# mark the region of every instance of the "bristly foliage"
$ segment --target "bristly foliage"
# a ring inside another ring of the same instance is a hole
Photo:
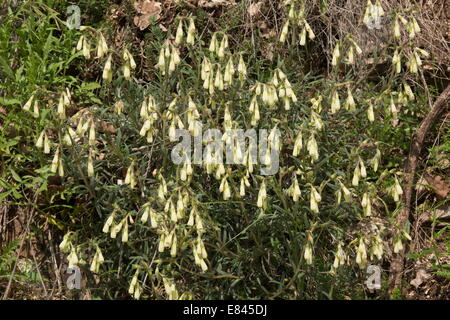
[[[409,226],[400,229],[392,223],[402,204],[402,165],[412,135],[436,89],[422,82],[422,72],[436,61],[429,55],[434,49],[421,44],[426,28],[417,7],[408,8],[379,1],[261,1],[264,5],[248,8],[246,1],[223,8],[171,6],[171,14],[157,16],[146,28],[134,26],[133,16],[139,14],[130,1],[110,5],[92,0],[79,2],[82,14],[81,29],[68,29],[65,23],[67,1],[40,1],[7,3],[0,27],[0,199],[10,205],[35,208],[39,216],[33,222],[35,230],[58,235],[59,250],[65,255],[64,265],[81,265],[93,296],[102,298],[169,299],[271,299],[366,298],[365,273],[368,264],[386,266],[392,254],[409,245],[412,233]],[[200,136],[198,121],[207,129],[265,129],[270,133],[281,131],[280,144],[270,140],[270,148],[279,150],[279,172],[268,176],[260,174],[266,155],[252,160],[249,152],[242,152],[243,164],[174,164],[170,155],[177,142],[176,129],[187,129],[194,138]],[[378,296],[386,297],[383,289]]]

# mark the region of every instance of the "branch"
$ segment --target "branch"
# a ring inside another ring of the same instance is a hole
[[[427,115],[423,120],[416,134],[413,138],[408,157],[404,168],[405,178],[404,182],[405,182],[404,192],[402,200],[404,207],[400,212],[396,219],[396,224],[401,230],[409,219],[414,185],[417,162],[422,149],[425,138],[432,125],[438,120],[439,116],[446,108],[449,104],[450,94],[450,84],[440,95],[434,103],[431,109]],[[390,267],[390,275],[389,280],[391,291],[401,287],[401,283],[404,266],[404,257],[405,251],[404,249],[394,256],[394,257]]]

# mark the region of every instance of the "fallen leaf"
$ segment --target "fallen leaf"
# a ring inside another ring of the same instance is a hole
[[[446,181],[442,177],[438,175],[433,177],[429,174],[425,174],[424,176],[428,184],[432,186],[434,191],[438,198],[442,200],[446,198],[450,192],[450,184]]]
[[[431,277],[431,275],[427,273],[425,269],[419,269],[416,274],[416,278],[411,281],[410,284],[417,288],[425,281]]]
[[[448,204],[446,204],[436,209],[436,218],[439,219],[449,218],[450,216],[450,205]]]
[[[97,157],[96,155],[96,160],[101,160],[105,159],[106,154],[104,153],[100,153]]]
[[[212,8],[220,6],[224,6],[233,5],[235,4],[234,0],[199,0],[198,5],[199,7],[206,8]]]
[[[276,31],[273,29],[270,30],[266,29],[265,31],[261,33],[261,36],[266,39],[268,39],[276,37],[277,35]]]
[[[419,218],[419,221],[424,222],[430,221],[433,219],[442,219],[449,218],[450,216],[450,204],[446,204],[439,207],[432,211],[428,211],[421,214]]]
[[[260,14],[260,9],[263,4],[262,0],[261,2],[255,3],[253,3],[248,7],[247,12],[251,18],[252,18]]]
[[[160,29],[165,32],[169,31],[168,30],[163,24],[159,24]]]
[[[417,192],[417,196],[420,197],[427,191],[427,185],[428,183],[423,176],[417,181],[415,188]]]
[[[99,123],[98,127],[98,131],[101,133],[105,133],[107,131],[113,134],[117,131],[116,130],[115,127],[111,124],[106,123],[104,120],[100,120]]]
[[[153,1],[147,0],[142,1],[136,1],[133,6],[138,13],[138,15],[134,17],[134,24],[141,30],[145,30],[150,24],[153,17],[157,21],[160,17],[161,11],[162,11],[160,2]]]
[[[267,59],[271,61],[273,61],[274,54],[273,56],[274,51],[274,47],[273,43],[269,43],[268,45],[262,48],[261,52],[263,56]]]

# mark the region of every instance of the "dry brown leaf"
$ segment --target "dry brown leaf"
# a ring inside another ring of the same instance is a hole
[[[399,119],[392,119],[392,121],[391,122],[393,127],[398,127],[399,125]]]
[[[109,132],[112,134],[114,134],[116,131],[115,127],[111,124],[106,123],[104,120],[100,120],[98,124],[98,128],[99,132],[104,133],[108,131]]]
[[[446,205],[444,205],[436,209],[436,218],[439,219],[449,218],[450,216],[450,205],[448,204]]]
[[[423,223],[429,221],[433,219],[443,219],[450,218],[450,206],[449,204],[445,204],[433,211],[427,211],[421,214],[419,218],[419,221]]]
[[[427,190],[427,188],[426,186],[428,183],[423,176],[417,181],[416,186],[417,197],[421,197]]]
[[[261,2],[255,3],[253,3],[248,7],[247,12],[251,18],[252,18],[260,14],[260,9],[263,4],[262,0]]]
[[[419,196],[423,195],[426,191],[430,189],[430,185],[437,197],[437,198],[441,199],[445,199],[449,195],[450,191],[450,185],[445,179],[438,175],[434,176],[430,173],[426,172],[419,180],[416,185],[416,189]]]
[[[273,43],[269,43],[267,46],[263,47],[263,49],[261,51],[262,55],[267,59],[271,61],[273,61],[274,54],[273,56],[274,51],[274,47]]]
[[[133,6],[138,13],[134,18],[134,24],[141,30],[146,29],[150,24],[153,17],[156,21],[161,17],[160,15],[162,10],[161,7],[161,3],[155,1],[146,0],[142,1],[136,1]]]
[[[268,39],[276,37],[277,35],[276,31],[273,29],[268,30],[266,29],[265,31],[261,33],[261,36],[266,39]]]
[[[199,7],[206,8],[212,8],[220,6],[224,6],[233,5],[235,4],[234,0],[199,0],[198,5]]]
[[[416,274],[416,278],[411,281],[410,284],[417,288],[425,281],[429,279],[431,276],[431,275],[427,273],[425,269],[419,269]]]
[[[163,24],[159,24],[160,29],[165,32],[169,31],[168,30]]]
[[[450,192],[450,184],[446,181],[442,177],[438,175],[433,177],[427,174],[426,173],[425,178],[429,185],[433,187],[435,193],[439,199],[445,199],[448,195]]]

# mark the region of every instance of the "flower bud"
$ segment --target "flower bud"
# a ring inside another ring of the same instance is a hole
[[[60,154],[60,150],[59,147],[58,147],[53,158],[51,165],[51,172],[56,173],[58,168]]]
[[[68,252],[71,245],[70,238],[70,232],[69,232],[65,234],[62,241],[59,245],[59,249],[60,248],[62,252],[66,253]]]
[[[128,219],[126,216],[124,219],[122,235],[121,241],[124,243],[128,242]]]
[[[175,234],[173,237],[171,248],[171,249],[170,253],[171,257],[175,257],[177,254],[177,238]]]
[[[412,39],[416,36],[416,32],[415,29],[414,24],[412,21],[408,24],[407,29],[409,38]]]
[[[194,45],[194,40],[196,28],[195,27],[194,21],[191,17],[189,20],[189,24],[187,36],[186,43],[190,45]]]
[[[332,60],[332,66],[336,66],[338,62],[338,60],[340,56],[339,43],[337,43],[333,51]]]
[[[227,37],[225,34],[222,39],[219,47],[217,51],[217,54],[220,60],[221,59],[225,56],[226,43],[227,41]]]
[[[111,82],[112,80],[112,70],[111,66],[112,60],[112,55],[109,55],[109,56],[105,64],[103,71],[102,78],[107,82]]]
[[[415,97],[410,86],[405,82],[404,85],[404,91],[406,95],[410,101],[414,101]]]
[[[58,166],[58,175],[61,177],[65,176],[64,175],[64,168],[61,156],[59,159]]]
[[[182,41],[183,37],[183,33],[182,20],[180,19],[177,30],[176,34],[175,41],[176,44],[180,44]]]
[[[97,45],[97,58],[102,58],[107,51],[108,49],[106,41],[102,33],[100,33],[99,38]]]
[[[165,60],[164,48],[161,48],[158,60],[158,62],[157,66],[160,71],[164,74],[165,72],[166,63]]]
[[[88,142],[89,146],[95,146],[96,136],[95,125],[94,121],[91,121],[90,129],[89,134],[89,138]]]
[[[130,66],[128,62],[126,62],[123,67],[123,73],[124,77],[126,80],[130,80],[131,73]]]
[[[251,124],[253,126],[255,126],[260,119],[260,116],[259,107],[258,103],[255,103],[254,106],[254,110],[252,115]]]
[[[344,184],[340,183],[340,186],[342,191],[344,195],[344,198],[346,202],[350,202],[351,200],[351,192],[349,190]]]
[[[360,175],[359,165],[357,164],[354,170],[353,178],[352,180],[352,184],[353,186],[357,186],[359,185],[359,181]]]
[[[41,148],[43,147],[44,141],[44,136],[46,136],[45,130],[42,130],[36,142],[35,146],[40,149]]]
[[[375,173],[378,169],[379,164],[381,157],[381,153],[379,149],[378,150],[377,148],[376,153],[373,159],[372,160],[373,168]]]
[[[85,36],[83,35],[81,35],[77,43],[76,50],[78,51],[82,50],[84,40]]]
[[[373,106],[371,102],[369,102],[369,107],[367,111],[368,120],[371,122],[373,122],[375,118],[374,117],[374,113]]]
[[[366,178],[367,176],[366,168],[365,167],[364,163],[360,157],[359,159],[360,175],[362,178]]]
[[[398,236],[394,244],[394,253],[398,253],[403,250],[403,246],[401,237],[399,236]]]
[[[240,76],[241,81],[246,78],[247,74],[247,69],[243,59],[242,54],[241,54],[239,59],[238,68],[238,72]]]
[[[266,184],[264,179],[263,181],[260,188],[258,195],[257,201],[257,205],[260,209],[261,208],[265,207],[266,197],[267,199]]]
[[[335,254],[335,259],[333,265],[334,268],[337,268],[345,264],[346,257],[345,253],[342,248],[341,244],[338,244],[338,246],[337,250]]]
[[[307,242],[305,246],[304,255],[305,260],[308,265],[311,265],[312,263],[313,256],[312,247],[314,243],[313,242],[312,232],[308,230],[307,235]]]
[[[346,109],[347,110],[353,112],[357,111],[356,110],[356,105],[351,91],[349,87],[347,90],[347,97],[344,105]]]
[[[303,46],[306,44],[306,32],[307,32],[305,27],[301,30],[300,37],[300,45]]]
[[[220,68],[220,66],[218,66],[216,73],[216,74],[214,82],[214,86],[220,90],[221,92],[224,88],[224,86],[222,74]]]
[[[91,58],[90,57],[90,44],[86,38],[85,36],[83,39],[83,44],[82,48],[83,56],[87,59]]]
[[[212,36],[209,48],[210,53],[211,52],[215,52],[217,47],[217,36],[215,32]]]
[[[292,197],[294,202],[297,202],[299,199],[301,195],[301,189],[300,191],[298,180],[296,175],[294,173],[293,182],[290,188],[290,194]]]
[[[59,99],[59,102],[57,108],[57,113],[60,118],[63,119],[65,118],[65,113],[64,98],[62,94]]]
[[[302,132],[300,129],[299,131],[296,138],[294,145],[293,152],[293,156],[296,157],[299,155],[300,151],[302,148]]]
[[[337,90],[335,90],[332,97],[331,106],[331,113],[334,114],[338,111],[339,111],[340,107],[340,100],[339,95]]]
[[[224,82],[230,84],[232,83],[232,77],[234,73],[235,70],[234,69],[232,58],[230,58],[225,68]]]
[[[78,265],[79,261],[76,252],[75,247],[72,245],[71,253],[67,256],[69,267],[70,268],[74,266]]]
[[[288,18],[290,19],[294,19],[295,17],[295,7],[293,3],[292,3],[288,12]]]
[[[371,200],[368,194],[366,193],[364,193],[363,196],[361,203],[362,206],[364,210],[364,216],[371,216]]]
[[[284,43],[285,42],[288,31],[289,25],[289,20],[287,20],[282,29],[282,30],[279,41],[280,43]]]
[[[308,24],[305,19],[304,24],[304,28],[307,30],[309,39],[312,40],[315,38],[315,35],[312,29],[309,24]]]
[[[363,238],[360,238],[359,245],[357,249],[356,263],[361,267],[359,268],[364,268],[367,262],[367,253],[365,244]]]
[[[353,47],[350,47],[348,51],[346,61],[345,61],[346,63],[351,65],[354,64],[354,58]]]
[[[308,243],[305,248],[304,255],[305,260],[308,265],[311,265],[312,263],[313,256],[312,253],[312,248],[310,244]]]
[[[414,16],[412,19],[412,22],[415,33],[419,33],[421,30],[419,25],[418,24],[416,19],[415,18]]]
[[[319,157],[318,148],[318,147],[314,134],[312,134],[309,139],[307,143],[307,152],[308,150],[310,157],[311,155],[311,161],[317,161]]]
[[[399,22],[397,18],[395,18],[394,23],[394,29],[393,27],[394,33],[394,37],[398,38],[399,39],[401,37],[400,28]]]
[[[408,62],[409,70],[412,73],[418,73],[418,63],[416,59],[416,56],[412,55],[414,56],[411,56]]]
[[[362,54],[362,50],[358,44],[352,39],[350,39],[350,40],[352,47],[354,47],[358,55],[361,55]]]
[[[39,108],[38,101],[36,100],[33,105],[33,117],[35,118],[39,118]]]
[[[390,103],[389,110],[392,115],[392,117],[394,121],[397,120],[397,115],[398,111],[394,102],[394,100],[392,96],[390,98]]]
[[[24,105],[22,108],[23,110],[28,111],[29,111],[33,102],[34,98],[34,94],[33,94]]]
[[[105,223],[102,230],[103,233],[109,233],[110,228],[114,221],[115,213],[115,209],[108,218]]]
[[[134,162],[133,160],[130,166],[127,170],[126,176],[124,182],[124,184],[130,184],[131,189],[133,189],[135,186],[136,185],[134,167]]]
[[[372,254],[373,254],[379,259],[377,260],[381,260],[383,255],[383,243],[381,238],[379,234],[377,234],[374,240],[374,244],[372,248]]]
[[[45,154],[49,154],[50,152],[50,143],[48,137],[46,133],[44,133],[44,152]]]
[[[88,162],[87,167],[88,177],[92,177],[94,176],[94,172],[93,159],[92,153],[90,150],[88,157]]]
[[[123,57],[124,61],[128,63],[129,67],[134,70],[136,68],[136,64],[134,59],[130,52],[129,53],[128,49],[125,49],[123,53]]]
[[[170,74],[174,71],[175,71],[176,66],[175,61],[173,57],[173,56],[172,54],[169,64],[169,74]]]

